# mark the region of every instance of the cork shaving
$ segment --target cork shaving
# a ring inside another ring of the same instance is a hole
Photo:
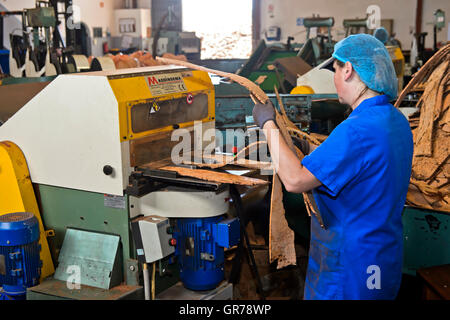
[[[414,149],[411,177],[406,202],[409,205],[421,208],[445,212],[450,212],[450,88],[450,43],[442,48],[415,74],[410,82],[401,93],[395,105],[397,108],[408,93],[413,91],[417,92],[424,91],[416,105],[420,110],[409,116],[409,122],[413,133]]]

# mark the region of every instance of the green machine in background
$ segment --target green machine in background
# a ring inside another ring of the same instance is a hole
[[[280,92],[286,94],[290,92],[296,85],[296,78],[312,69],[326,59],[330,57],[334,47],[335,42],[332,38],[331,31],[334,24],[334,18],[330,17],[314,17],[303,19],[303,24],[306,29],[306,39],[305,43],[290,43],[295,37],[288,37],[288,43],[273,43],[267,44],[263,39],[259,44],[243,67],[237,71],[237,74],[257,83],[266,93],[274,93],[274,86]],[[317,29],[316,35],[312,38],[312,30]]]
[[[283,87],[285,80],[284,74],[277,69],[274,64],[277,59],[297,56],[298,52],[287,46],[282,44],[271,45],[267,45],[263,39],[249,59],[237,73],[239,75],[247,78],[252,81],[260,82],[260,87],[266,92],[274,92],[274,86],[278,89]],[[264,81],[257,80],[259,79]]]
[[[313,67],[317,66],[322,62],[330,57],[333,51],[336,42],[332,39],[331,31],[334,24],[334,17],[313,17],[313,18],[304,18],[304,25],[307,30],[306,41],[304,45],[299,51],[298,56],[300,57]],[[312,27],[317,29],[317,36],[314,38],[310,38],[311,31]],[[320,32],[325,29],[327,29],[325,33]]]

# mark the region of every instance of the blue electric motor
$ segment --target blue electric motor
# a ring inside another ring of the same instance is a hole
[[[11,213],[0,216],[0,288],[0,300],[21,300],[26,298],[26,288],[31,287],[38,284],[41,269],[39,235],[39,224],[37,218],[31,213],[23,212]]]
[[[224,278],[224,248],[228,248],[238,244],[240,237],[240,226],[238,218],[226,219],[225,221],[223,216],[218,216],[207,218],[185,218],[177,219],[174,235],[176,242],[176,247],[175,254],[178,258],[180,269],[180,277],[185,287],[191,290],[201,291],[214,289]]]

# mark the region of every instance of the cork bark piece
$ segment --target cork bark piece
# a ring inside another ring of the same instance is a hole
[[[420,110],[409,116],[409,122],[413,133],[414,149],[411,178],[406,203],[409,205],[437,211],[450,212],[450,88],[450,44],[447,44],[436,53],[414,76],[412,80],[402,92],[396,104],[397,108],[405,95],[410,92],[423,92],[416,106]]]
[[[176,172],[182,176],[196,178],[202,180],[221,183],[230,184],[242,185],[249,186],[256,186],[265,185],[269,182],[263,180],[244,176],[235,175],[233,174],[201,169],[193,169],[181,167],[169,166],[165,166],[158,169],[163,170]]]
[[[246,159],[237,159],[235,160],[226,158],[222,159],[218,158],[217,162],[213,163],[201,163],[190,161],[183,161],[183,164],[194,165],[200,168],[206,168],[215,169],[222,168],[228,165],[233,165],[249,169],[266,170],[272,168],[272,163],[270,162],[259,161]]]
[[[201,163],[193,161],[183,161],[183,164],[190,164],[195,165],[199,167],[220,168],[229,165],[235,165],[247,168],[254,169],[270,169],[273,163],[246,159],[250,152],[254,152],[258,150],[259,145],[267,144],[267,141],[258,141],[253,143],[252,143],[238,152],[237,154],[233,156],[216,154],[209,155],[205,154],[203,156],[203,160],[209,160],[215,162],[208,163],[208,161],[205,161],[205,163]]]
[[[402,91],[399,96],[394,106],[397,108],[401,105],[400,104],[404,98],[410,91],[414,91],[414,88],[420,86],[424,80],[426,80],[430,74],[441,61],[447,58],[450,53],[450,44],[446,44],[448,45],[443,46],[440,50],[429,59],[416,74],[414,74],[412,79]]]
[[[297,128],[294,128],[288,127],[288,132],[292,133],[291,134],[300,138],[304,138],[308,140],[310,142],[316,145],[320,145],[321,143],[320,141],[311,135],[309,135]]]
[[[328,137],[327,135],[315,133],[310,133],[310,136],[314,138],[319,142],[321,143],[325,141]]]
[[[283,204],[283,198],[277,195],[282,194],[282,189],[281,182],[278,175],[274,174],[273,176],[271,200],[271,209],[269,235],[269,255],[270,263],[277,259],[277,269],[285,267],[289,265],[296,265],[296,256],[294,242],[294,232],[289,227],[285,217],[285,212]]]
[[[426,88],[420,100],[422,104],[421,113],[416,141],[415,142],[415,156],[425,155],[430,156],[432,153],[432,141],[433,125],[435,120],[440,114],[442,103],[438,95],[439,88],[441,84],[441,80],[448,66],[448,60],[440,65],[431,75]]]

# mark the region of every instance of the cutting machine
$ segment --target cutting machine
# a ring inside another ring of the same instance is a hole
[[[28,299],[39,298],[44,295],[72,298],[68,283],[82,286],[76,298],[89,298],[93,296],[92,288],[109,289],[100,293],[104,299],[129,297],[141,291],[138,260],[143,263],[159,262],[159,275],[163,274],[162,260],[174,253],[178,256],[180,273],[191,274],[189,278],[181,277],[186,287],[195,290],[213,289],[223,278],[223,249],[239,242],[239,224],[237,220],[225,220],[229,205],[229,187],[220,183],[184,178],[156,169],[151,165],[171,156],[172,148],[180,142],[171,136],[176,129],[187,129],[191,134],[190,151],[201,150],[214,143],[214,137],[193,133],[194,125],[202,125],[203,131],[215,126],[214,88],[207,73],[174,66],[160,66],[145,68],[60,75],[19,110],[0,127],[0,141],[5,141],[4,152],[0,152],[0,164],[8,169],[0,172],[0,184],[21,190],[23,182],[29,180],[28,193],[0,193],[0,214],[29,211],[42,218],[40,242],[49,244],[41,253],[42,261],[41,284],[28,290]],[[146,250],[157,245],[154,239],[164,243],[157,251]],[[52,261],[59,263],[52,278],[43,280],[54,273]],[[156,227],[167,224],[172,228],[162,231]],[[21,158],[20,173],[14,165]],[[38,205],[26,207],[30,201]],[[173,249],[165,244],[168,239]],[[126,285],[120,290],[114,289]]]

